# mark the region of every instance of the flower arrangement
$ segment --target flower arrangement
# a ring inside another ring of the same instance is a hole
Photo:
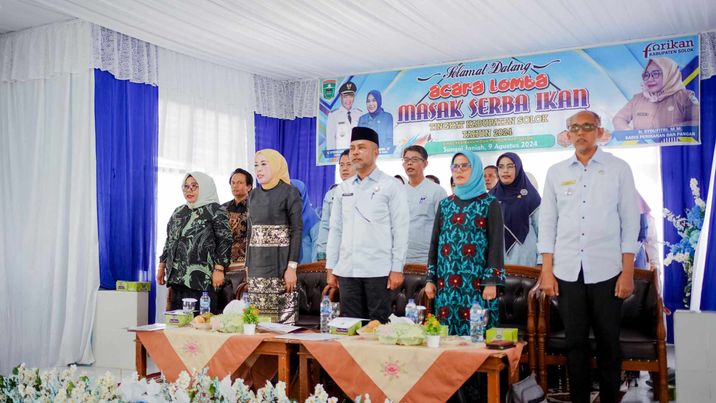
[[[0,377],[0,403],[17,402],[87,402],[91,403],[110,402],[142,402],[153,403],[176,402],[188,403],[195,402],[231,402],[254,403],[263,402],[286,403],[293,402],[286,396],[286,386],[282,381],[274,385],[267,381],[266,385],[254,393],[240,378],[232,382],[228,376],[221,380],[209,377],[206,368],[199,372],[188,373],[183,370],[176,382],[170,383],[162,379],[158,382],[154,380],[138,379],[135,374],[122,380],[121,384],[109,373],[94,379],[78,371],[76,366],[72,366],[60,372],[56,370],[42,371],[35,368],[28,368],[23,364],[13,369],[8,377]],[[338,399],[329,396],[320,384],[315,387],[314,393],[305,401],[309,403],[337,403]],[[371,402],[366,394],[364,402]]]
[[[259,319],[259,311],[254,304],[249,304],[243,311],[243,320],[244,324],[257,324]]]
[[[694,207],[685,209],[685,217],[672,213],[669,209],[664,209],[664,216],[674,227],[681,238],[678,243],[672,243],[666,242],[665,244],[669,251],[664,261],[665,267],[675,262],[680,263],[686,275],[686,283],[684,287],[684,301],[685,307],[689,307],[692,285],[693,263],[695,252],[700,236],[703,224],[705,213],[706,203],[701,197],[697,179],[691,178],[690,183],[690,187],[694,203]]]
[[[425,330],[426,335],[431,335],[433,336],[440,335],[441,331],[441,324],[437,318],[432,314],[428,314],[423,326],[424,332]]]

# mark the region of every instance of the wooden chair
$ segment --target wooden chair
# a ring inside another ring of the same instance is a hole
[[[538,282],[541,270],[531,266],[505,265],[506,278],[502,293],[498,296],[499,304],[500,327],[518,328],[519,338],[527,341],[527,348],[523,350],[520,360],[520,364],[529,366],[529,372],[537,372],[537,336]]]
[[[629,371],[649,371],[654,382],[654,399],[664,403],[668,402],[668,381],[663,301],[659,293],[658,271],[635,269],[634,273],[635,293],[625,300],[622,309],[620,343],[623,360],[621,369]],[[566,342],[562,321],[559,315],[559,307],[556,298],[551,298],[542,294],[539,298],[539,308],[537,338],[539,381],[543,389],[547,391],[547,366],[566,365]],[[596,342],[590,334],[590,342],[593,351],[596,351]],[[596,358],[592,358],[592,366],[596,368]]]

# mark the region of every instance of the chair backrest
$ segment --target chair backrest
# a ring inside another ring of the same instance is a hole
[[[505,265],[506,274],[505,285],[502,293],[498,296],[499,302],[500,327],[526,327],[528,319],[529,292],[536,284],[540,275],[540,270],[534,267],[529,266]]]
[[[404,276],[403,285],[398,289],[393,291],[391,302],[392,312],[397,316],[405,316],[405,308],[410,298],[414,299],[416,304],[420,305],[424,303],[422,295],[422,291],[426,284],[427,268],[425,264],[411,264],[405,264],[403,272]]]
[[[624,300],[621,311],[621,327],[639,329],[644,331],[653,337],[657,336],[658,325],[661,320],[661,297],[658,288],[658,272],[651,270],[634,268],[634,293]],[[551,298],[549,328],[551,332],[562,330],[563,326],[562,320],[559,314],[559,309],[557,298]]]
[[[299,294],[299,317],[302,315],[320,315],[320,305],[322,301],[322,293],[326,285],[326,280],[325,261],[319,261],[310,263],[302,264],[297,267],[297,287]]]

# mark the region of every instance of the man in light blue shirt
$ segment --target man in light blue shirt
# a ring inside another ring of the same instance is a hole
[[[439,185],[425,178],[424,171],[428,164],[428,154],[424,147],[417,145],[407,147],[403,151],[403,167],[408,178],[408,183],[405,187],[410,215],[408,247],[406,262],[411,263],[427,264],[433,226],[438,206],[441,200],[447,197],[446,191]]]
[[[332,208],[327,248],[327,282],[329,287],[340,287],[341,311],[343,316],[366,318],[386,323],[391,312],[391,290],[397,289],[403,282],[403,268],[407,250],[409,218],[408,205],[403,185],[377,168],[376,163],[379,151],[379,136],[374,130],[357,126],[351,133],[350,153],[357,175],[346,180],[337,187]]]
[[[549,168],[540,209],[538,250],[544,256],[540,284],[544,293],[557,296],[561,315],[565,327],[571,398],[573,402],[589,402],[591,387],[589,329],[593,329],[598,346],[597,356],[599,372],[600,398],[602,402],[616,402],[621,380],[621,359],[619,341],[622,301],[633,293],[634,255],[638,249],[639,213],[638,197],[630,167],[626,162],[603,151],[596,144],[604,132],[598,115],[590,111],[580,111],[567,120],[568,137],[575,148],[575,155]]]
[[[326,249],[328,237],[332,204],[335,194],[335,190],[338,185],[336,184],[328,191],[324,197],[322,206],[320,227],[316,243],[317,260],[321,261],[326,259]],[[345,149],[339,158],[339,171],[342,182],[355,175],[355,171],[350,160],[349,149]]]

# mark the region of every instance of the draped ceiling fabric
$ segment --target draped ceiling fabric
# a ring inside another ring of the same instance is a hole
[[[97,212],[96,205],[94,117],[93,109],[94,79],[90,55],[90,24],[75,21],[46,26],[0,36],[0,173],[0,188],[4,190],[0,221],[0,343],[0,374],[7,374],[11,368],[23,361],[31,367],[51,367],[77,363],[91,363],[93,359],[90,340],[99,280]]]
[[[709,0],[622,0],[524,1],[459,0],[440,2],[439,8],[432,1],[390,0],[370,0],[222,1],[129,0],[117,1],[73,0],[25,0],[51,10],[88,21],[177,52],[236,69],[282,80],[329,77],[459,61],[519,55],[671,35],[708,31],[716,28],[716,2]],[[520,29],[505,29],[506,21]]]
[[[301,80],[297,81],[289,80],[277,80],[256,75],[254,78],[254,83],[256,98],[256,113],[266,117],[285,119],[292,119],[306,117],[316,117],[318,108],[318,80]]]

